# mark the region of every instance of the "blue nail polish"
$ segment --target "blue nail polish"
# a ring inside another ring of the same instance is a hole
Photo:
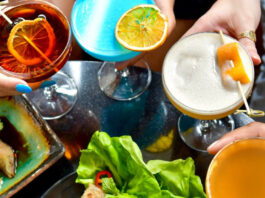
[[[29,93],[33,90],[28,86],[23,84],[17,84],[15,88],[16,90],[17,91],[23,93]]]
[[[41,84],[40,88],[50,87],[51,86],[57,83],[55,82],[57,81],[51,80],[49,81],[45,81]]]

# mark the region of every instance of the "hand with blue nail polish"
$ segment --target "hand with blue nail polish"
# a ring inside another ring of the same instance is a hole
[[[23,80],[11,77],[8,77],[3,74],[0,73],[0,97],[8,96],[19,95],[25,93],[30,93],[32,90],[32,88],[24,81]]]

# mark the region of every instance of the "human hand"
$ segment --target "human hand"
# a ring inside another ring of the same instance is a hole
[[[265,125],[264,123],[256,122],[252,122],[252,123],[237,129],[225,135],[220,139],[215,142],[208,147],[207,151],[211,154],[215,154],[226,145],[236,140],[250,138],[260,137],[264,137],[265,139]]]
[[[8,96],[19,95],[23,93],[28,93],[32,91],[32,88],[24,81],[20,79],[11,77],[8,77],[3,74],[0,73],[0,97]]]
[[[236,38],[238,37],[238,35],[244,32],[257,29],[260,19],[261,14],[260,5],[260,0],[217,0],[215,4],[211,7],[209,11],[205,13],[202,17],[198,19],[194,25],[183,35],[183,37],[192,34],[200,32],[213,32],[211,31],[217,32],[221,30],[226,34]],[[254,42],[247,38],[242,38],[238,40],[245,46],[248,51],[255,65],[257,65],[261,63],[260,55],[259,57],[256,47]]]
[[[0,73],[0,97],[19,95],[20,95],[24,93],[29,93],[33,90],[40,88],[42,88],[49,87],[57,83],[53,80],[47,79],[47,80],[34,83],[28,83],[20,79],[12,77],[9,77],[5,75]]]

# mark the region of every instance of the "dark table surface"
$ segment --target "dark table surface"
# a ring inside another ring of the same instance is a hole
[[[139,97],[129,102],[121,102],[110,99],[99,88],[97,77],[97,72],[102,62],[76,61],[69,61],[62,70],[74,79],[78,88],[78,99],[73,109],[66,115],[60,119],[48,121],[48,123],[64,144],[66,150],[65,155],[50,168],[38,177],[14,196],[14,198],[26,198],[24,197],[35,198],[40,197],[44,193],[57,181],[77,168],[80,154],[80,149],[86,148],[92,134],[97,130],[106,131],[112,136],[131,135],[142,150],[145,162],[151,159],[158,159],[171,160],[179,158],[186,158],[190,156],[195,160],[196,172],[204,180],[207,169],[212,157],[206,153],[200,153],[190,149],[180,140],[177,131],[177,122],[178,116],[182,114],[174,107],[171,104],[164,93],[162,86],[160,73],[152,73],[152,82],[148,90]],[[170,131],[174,131],[174,140],[172,146],[168,149],[164,151],[156,153],[152,153],[145,150],[146,147],[157,140],[160,136],[168,134]],[[234,115],[236,127],[244,125],[252,121],[254,121],[244,114]]]

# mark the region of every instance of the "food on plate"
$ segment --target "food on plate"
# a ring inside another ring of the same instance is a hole
[[[0,171],[2,171],[7,177],[12,178],[15,176],[16,161],[14,151],[9,145],[5,143],[0,139]],[[0,131],[2,131],[4,126],[3,125],[3,124],[0,119]],[[3,180],[0,180],[0,184],[2,181]]]
[[[86,189],[81,197],[82,198],[104,198],[105,196],[105,195],[102,190],[93,184],[92,183],[88,185],[90,186]]]
[[[15,158],[13,150],[10,146],[0,140],[0,169],[7,177],[12,178],[15,176]]]
[[[0,197],[11,197],[19,190],[33,180],[51,165],[53,160],[55,160],[62,156],[61,145],[58,150],[57,140],[54,141],[53,133],[48,132],[44,124],[36,113],[23,98],[19,97],[0,98],[0,129],[3,128],[0,132],[0,140],[11,147],[14,152],[15,158],[15,177],[10,178],[0,171],[0,178],[2,178],[2,182],[0,185]],[[45,159],[53,159],[51,161]]]
[[[107,133],[96,131],[92,137],[87,149],[81,151],[81,156],[77,172],[78,176],[75,182],[83,184],[83,185],[90,190],[85,190],[91,193],[92,188],[97,192],[100,188],[107,198],[113,197],[122,198],[192,198],[205,198],[206,196],[203,190],[203,186],[199,177],[195,175],[195,168],[193,160],[190,157],[185,160],[180,159],[172,161],[155,160],[151,160],[147,163],[144,162],[140,149],[130,136],[110,137]],[[91,187],[91,184],[96,185],[97,188]]]

